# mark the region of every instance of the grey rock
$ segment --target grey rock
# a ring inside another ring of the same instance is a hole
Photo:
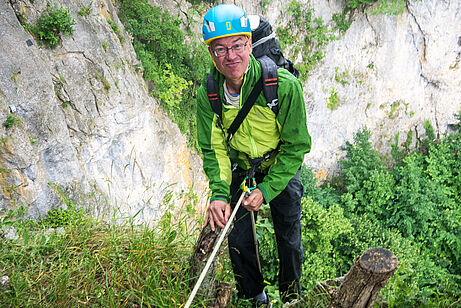
[[[10,290],[10,280],[8,276],[3,276],[1,277],[0,278],[0,292],[2,292]]]

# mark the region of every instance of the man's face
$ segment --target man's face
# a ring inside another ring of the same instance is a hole
[[[246,36],[241,35],[239,36],[234,36],[226,37],[214,40],[210,45],[209,50],[218,70],[228,79],[239,79],[243,75],[247,68],[249,63],[249,56],[252,50],[251,44],[251,40],[248,40]],[[220,51],[226,50],[224,56],[217,56],[214,51]],[[229,48],[233,47],[241,47],[246,44],[241,51],[237,51]]]

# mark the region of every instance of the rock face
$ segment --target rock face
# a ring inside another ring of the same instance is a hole
[[[427,119],[432,125],[436,133],[444,133],[450,130],[450,125],[457,122],[455,116],[461,109],[461,1],[422,0],[407,2],[402,14],[391,16],[369,13],[376,7],[370,7],[354,12],[350,28],[344,34],[337,32],[338,39],[333,41],[327,46],[323,60],[311,72],[304,85],[308,125],[313,141],[312,151],[307,155],[304,162],[324,176],[337,170],[337,160],[345,155],[340,148],[361,128],[365,126],[372,132],[372,141],[377,149],[388,153],[390,143],[394,141],[398,133],[399,145],[407,141],[407,133],[411,130],[413,138],[412,143],[425,134],[423,124]],[[314,15],[321,17],[325,23],[331,25],[333,13],[342,13],[344,1],[301,0],[297,2],[315,10]],[[273,1],[267,6],[265,14],[271,23],[278,25],[282,24],[286,18],[281,12],[286,11],[288,1]],[[334,93],[339,106],[333,110],[327,107],[328,100]],[[242,0],[244,6],[250,14],[254,12],[253,5]]]
[[[149,95],[141,75],[134,51],[110,0],[58,1],[61,6],[69,8],[76,25],[72,36],[64,37],[55,50],[41,47],[21,25],[16,15],[22,15],[28,23],[35,23],[47,5],[42,1],[11,0],[0,2],[0,124],[13,115],[18,119],[12,127],[0,126],[0,212],[25,204],[33,217],[43,215],[51,208],[62,204],[60,191],[69,196],[73,202],[86,205],[98,214],[110,210],[132,215],[143,209],[136,217],[145,221],[157,217],[170,196],[179,196],[190,189],[199,195],[199,204],[205,205],[207,181],[202,172],[201,159],[187,148],[185,139]],[[413,132],[412,144],[425,133],[423,123],[428,119],[437,133],[445,133],[456,120],[454,114],[461,110],[461,5],[459,1],[421,0],[408,2],[402,14],[391,16],[369,13],[373,7],[354,12],[350,28],[327,46],[323,60],[313,69],[304,84],[308,125],[313,141],[312,151],[306,156],[305,163],[317,170],[321,178],[337,170],[337,160],[345,155],[340,149],[364,125],[372,131],[373,141],[378,149],[387,151],[389,142],[397,137],[400,144],[407,141],[407,132]],[[286,10],[290,0],[262,1],[237,0],[236,4],[242,6],[250,14],[262,14],[276,27],[286,22]],[[342,12],[345,1],[299,0],[302,5],[312,8],[331,27],[333,14]],[[187,15],[191,5],[184,1],[151,1],[173,11],[173,15]],[[113,31],[109,21],[113,21],[121,30],[120,37]],[[334,93],[337,104],[336,108],[326,106]],[[77,12],[88,7],[91,14],[83,16]]]
[[[34,24],[47,3],[11,0],[0,2],[0,123],[4,122],[10,114],[21,120],[11,127],[0,126],[0,211],[25,205],[32,217],[42,216],[51,208],[62,204],[59,191],[64,192],[75,203],[86,205],[97,214],[120,211],[119,215],[133,215],[142,209],[137,218],[143,220],[155,219],[162,211],[161,206],[171,195],[178,196],[192,188],[199,196],[199,200],[203,201],[207,183],[202,171],[200,158],[188,149],[186,141],[177,128],[159,108],[158,103],[149,95],[141,74],[137,70],[139,64],[134,51],[110,1],[60,1],[58,5],[68,8],[72,17],[76,22],[72,36],[63,38],[55,50],[42,47],[20,24],[15,13],[23,15],[28,23]],[[122,32],[118,37],[111,28],[110,21],[114,22]],[[90,8],[90,14],[84,17],[77,13],[83,8]]]

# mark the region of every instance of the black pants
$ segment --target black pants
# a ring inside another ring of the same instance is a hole
[[[270,206],[276,238],[280,262],[279,267],[279,290],[283,300],[285,301],[297,296],[300,292],[299,287],[299,281],[302,273],[303,251],[301,240],[301,199],[304,189],[299,179],[299,172],[290,180],[286,188],[275,198],[270,202]],[[265,286],[262,275],[259,271],[257,264],[250,214],[244,207],[240,206],[234,221],[234,226],[228,238],[229,251],[240,298],[251,298],[262,292]],[[231,188],[231,206],[234,208],[241,194],[240,185],[245,176],[240,168],[233,172],[233,178]],[[264,175],[257,173],[255,178],[258,183],[262,182]]]

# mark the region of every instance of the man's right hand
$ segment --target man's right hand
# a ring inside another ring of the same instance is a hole
[[[212,201],[207,210],[205,221],[205,227],[209,222],[212,231],[215,231],[215,223],[219,228],[224,228],[231,214],[231,208],[230,204],[220,200]]]

